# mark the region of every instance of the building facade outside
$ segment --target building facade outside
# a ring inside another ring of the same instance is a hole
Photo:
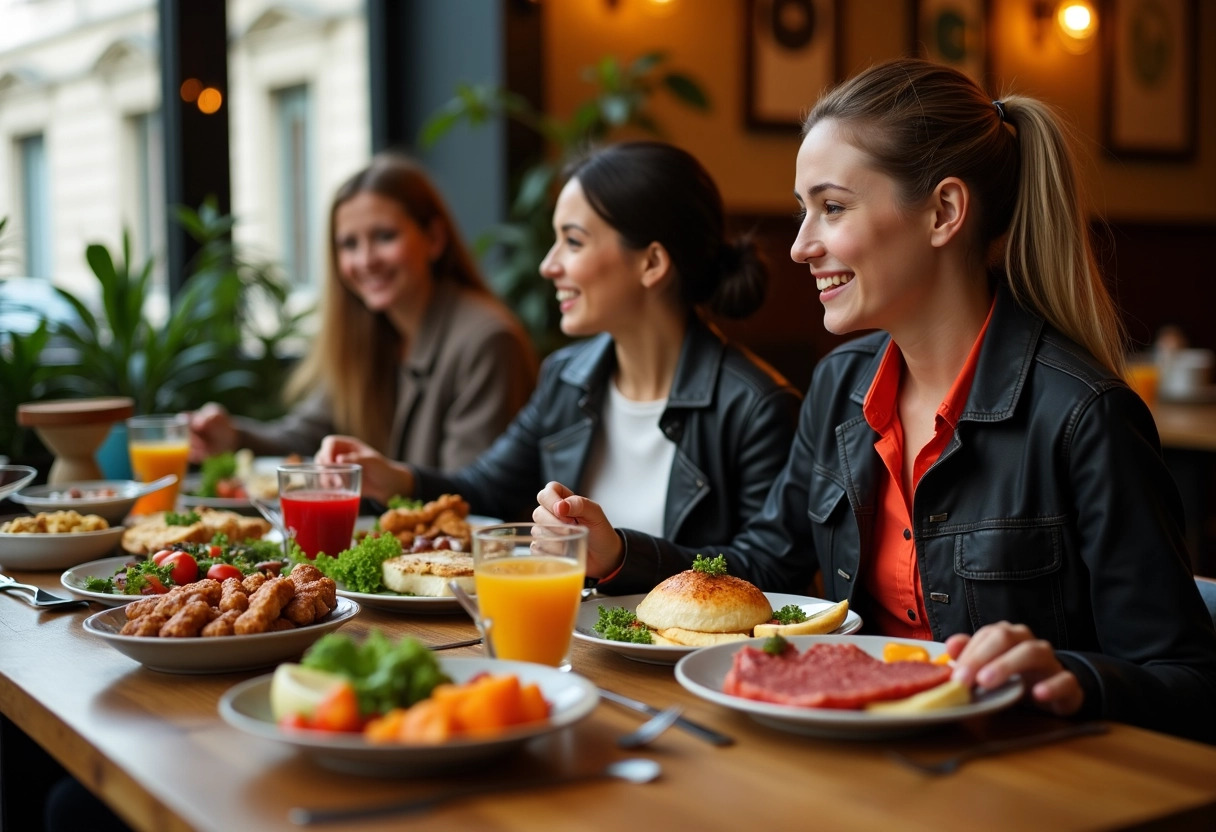
[[[0,243],[0,278],[22,276],[51,281],[88,298],[96,286],[83,256],[88,243],[101,242],[119,251],[124,228],[131,234],[134,262],[156,258],[160,309],[167,298],[163,268],[166,213],[160,116],[160,69],[157,0],[0,0],[0,217],[10,218]],[[228,0],[229,88],[222,106],[229,107],[232,210],[238,222],[233,236],[246,255],[280,263],[301,304],[310,304],[323,277],[328,200],[337,185],[365,163],[371,154],[366,21],[361,0]]]

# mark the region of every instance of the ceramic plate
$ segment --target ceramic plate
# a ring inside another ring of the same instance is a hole
[[[81,481],[39,486],[25,489],[11,498],[14,502],[23,503],[32,513],[74,510],[81,514],[95,514],[104,518],[112,525],[121,524],[131,510],[138,498],[170,486],[176,481],[176,475],[169,475],[149,483],[144,483],[131,480],[111,480]],[[86,496],[76,497],[68,496],[68,492],[74,488]],[[93,496],[98,492],[114,492],[109,496]]]
[[[439,658],[441,668],[458,683],[484,672],[500,675],[515,674],[524,684],[536,682],[551,706],[551,716],[546,722],[521,727],[487,739],[468,739],[433,745],[371,744],[359,736],[279,729],[272,717],[269,698],[272,675],[264,675],[237,685],[223,694],[219,702],[219,710],[223,719],[235,728],[262,738],[292,745],[320,765],[335,770],[373,776],[427,774],[504,754],[535,738],[549,734],[578,722],[590,714],[598,703],[598,692],[592,683],[578,674],[530,663],[473,658]]]
[[[612,641],[603,638],[593,629],[598,620],[598,608],[603,607],[624,607],[633,612],[646,595],[641,594],[624,596],[597,596],[581,605],[573,635],[575,639],[592,643],[618,653],[629,659],[652,664],[673,665],[682,658],[698,648],[692,647],[640,644]],[[799,606],[809,615],[831,606],[836,602],[805,596],[776,593],[765,593],[774,610],[790,604]],[[851,609],[847,614],[845,621],[834,633],[839,634],[854,633],[862,627],[862,618]]]
[[[403,595],[387,590],[377,593],[363,593],[347,590],[339,582],[337,591],[339,595],[355,600],[362,605],[387,611],[405,614],[439,614],[464,613],[459,603],[454,597],[428,597]],[[472,527],[502,523],[501,519],[480,515],[469,514],[466,519]],[[356,531],[370,530],[378,517],[361,517],[356,524]]]
[[[358,604],[346,598],[338,598],[336,607],[320,622],[290,630],[250,635],[237,635],[225,637],[178,639],[119,635],[126,620],[125,606],[97,613],[84,620],[85,630],[102,639],[123,654],[150,669],[168,673],[191,674],[230,673],[269,666],[285,661],[297,659],[303,651],[321,636],[338,628],[356,615],[360,609]]]
[[[0,533],[0,566],[13,570],[61,570],[105,555],[118,548],[124,529],[123,525],[95,531],[57,534],[33,533]]]
[[[864,711],[785,706],[742,698],[722,692],[723,681],[733,662],[733,656],[744,644],[734,643],[703,648],[681,659],[675,667],[675,678],[684,688],[704,699],[744,713],[760,723],[788,732],[835,739],[878,739],[918,733],[936,726],[1007,708],[1019,700],[1023,691],[1022,682],[1015,680],[992,691],[982,692],[968,705],[913,714],[877,714]],[[788,640],[801,651],[816,643],[836,643],[853,644],[881,660],[884,645],[895,642],[924,647],[933,658],[945,651],[945,644],[880,636],[794,636]]]
[[[37,470],[29,466],[7,464],[7,458],[0,458],[4,460],[6,464],[0,464],[0,499],[4,499],[21,488],[36,477]]]
[[[121,606],[144,597],[140,595],[129,595],[98,592],[85,589],[86,578],[111,578],[121,569],[142,559],[133,555],[128,556],[114,557],[93,561],[73,567],[61,574],[60,584],[77,596],[86,598],[110,606]]]

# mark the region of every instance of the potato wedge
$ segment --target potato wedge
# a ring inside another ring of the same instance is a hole
[[[765,624],[757,625],[754,629],[754,636],[759,638],[777,635],[785,636],[823,634],[832,632],[842,625],[848,614],[848,603],[847,599],[808,617],[805,621],[791,624]]]
[[[907,714],[954,707],[968,704],[971,700],[970,688],[954,680],[950,680],[937,686],[903,699],[871,703],[866,706],[865,711],[882,714]]]

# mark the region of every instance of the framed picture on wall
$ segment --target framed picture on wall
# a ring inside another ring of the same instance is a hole
[[[929,60],[950,66],[962,71],[986,89],[989,73],[988,27],[989,23],[989,0],[912,0],[913,12],[913,52]]]
[[[1184,161],[1193,158],[1196,149],[1197,117],[1198,18],[1196,0],[1106,0],[1101,26],[1106,32],[1103,44],[1104,94],[1104,139],[1107,151],[1118,157]]]
[[[748,128],[763,130],[789,130],[797,128],[820,94],[840,78],[840,0],[747,0],[745,34],[745,123]]]

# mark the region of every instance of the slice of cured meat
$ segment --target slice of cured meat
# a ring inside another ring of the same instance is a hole
[[[860,709],[869,703],[904,698],[946,682],[952,676],[950,667],[914,661],[884,663],[852,644],[817,644],[800,653],[790,645],[782,655],[772,655],[754,647],[745,647],[735,654],[733,664],[724,681],[723,692],[737,696],[784,705],[815,708]]]

